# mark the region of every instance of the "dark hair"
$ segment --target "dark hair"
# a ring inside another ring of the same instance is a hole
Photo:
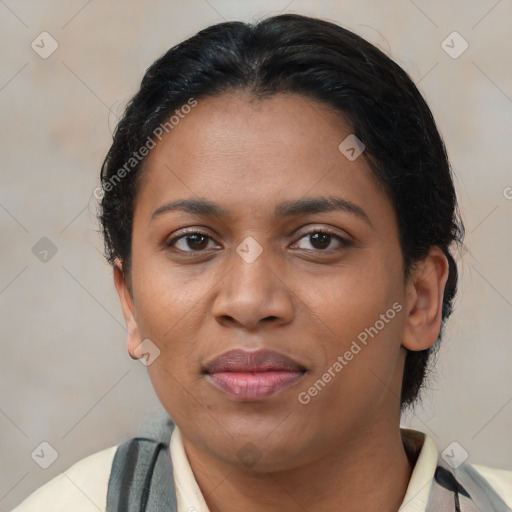
[[[406,72],[380,50],[356,34],[329,21],[293,14],[284,14],[264,19],[254,24],[227,22],[210,26],[170,49],[150,66],[143,77],[140,89],[130,101],[113,135],[113,142],[101,168],[102,198],[98,214],[105,243],[105,256],[111,265],[117,257],[122,263],[125,276],[130,277],[131,237],[135,201],[143,160],[134,157],[176,109],[195,99],[240,90],[256,98],[267,97],[279,92],[300,94],[328,105],[350,122],[352,131],[365,145],[364,155],[376,177],[388,194],[397,215],[405,278],[409,275],[413,263],[425,257],[431,246],[439,246],[449,260],[449,275],[444,293],[441,330],[435,344],[426,351],[407,351],[401,393],[401,410],[414,406],[424,385],[430,357],[437,351],[446,319],[451,313],[457,285],[457,265],[449,251],[450,243],[463,241],[464,229],[458,210],[451,170],[445,147],[428,105]]]

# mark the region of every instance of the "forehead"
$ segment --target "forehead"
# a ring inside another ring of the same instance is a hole
[[[136,204],[136,213],[147,218],[162,204],[185,198],[207,197],[221,204],[235,216],[245,213],[256,216],[275,211],[275,204],[310,196],[340,196],[371,211],[378,217],[385,208],[390,214],[391,205],[362,156],[350,161],[338,146],[352,134],[351,127],[341,115],[322,103],[296,94],[277,94],[261,100],[239,93],[199,99],[197,105],[179,119],[145,159]]]

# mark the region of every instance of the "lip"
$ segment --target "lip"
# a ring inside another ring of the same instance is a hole
[[[236,400],[245,401],[257,401],[272,397],[300,380],[306,372],[306,368],[292,359],[275,351],[267,350],[249,351],[241,349],[233,349],[222,354],[205,365],[204,372],[208,381],[215,387]]]

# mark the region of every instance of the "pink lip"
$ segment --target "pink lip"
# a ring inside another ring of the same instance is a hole
[[[306,369],[292,359],[277,352],[266,350],[261,350],[250,352],[240,349],[236,349],[226,352],[206,365],[205,370],[209,382],[219,389],[237,400],[248,401],[256,401],[271,397],[298,381],[304,374]]]

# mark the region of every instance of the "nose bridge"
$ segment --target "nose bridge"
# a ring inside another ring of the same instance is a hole
[[[219,317],[229,317],[246,326],[254,325],[262,319],[269,317],[277,317],[288,320],[293,312],[293,308],[289,294],[278,273],[276,266],[277,260],[270,247],[263,242],[260,244],[253,236],[248,236],[232,251],[230,262],[230,269],[220,283],[220,289],[214,305],[214,316]]]
[[[269,245],[261,236],[258,241],[254,236],[247,236],[235,249],[232,254],[231,261],[231,283],[234,287],[233,291],[240,293],[241,297],[248,295],[270,294],[275,286],[276,275],[275,262],[275,258]],[[262,299],[262,297],[253,297],[253,299]],[[271,297],[267,297],[267,302],[270,298]]]

